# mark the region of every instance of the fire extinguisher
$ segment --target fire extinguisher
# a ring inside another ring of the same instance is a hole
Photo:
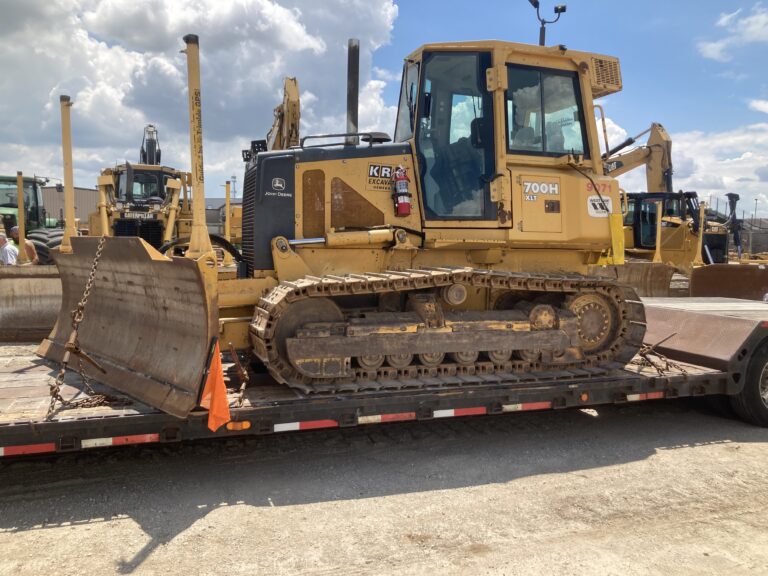
[[[394,184],[394,192],[392,196],[394,201],[396,216],[403,217],[411,215],[411,194],[409,190],[409,184],[410,180],[407,174],[407,168],[399,165],[394,172],[393,180]]]

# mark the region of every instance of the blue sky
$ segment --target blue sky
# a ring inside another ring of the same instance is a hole
[[[206,176],[209,196],[218,195],[226,178],[243,176],[240,152],[253,139],[263,138],[272,121],[272,109],[281,100],[283,76],[298,76],[302,99],[302,135],[339,132],[344,129],[346,42],[350,36],[361,39],[360,128],[393,132],[402,59],[421,44],[430,42],[493,39],[532,43],[538,42],[538,22],[528,0],[152,0],[3,0],[0,35],[0,173],[23,172],[61,178],[59,94],[71,94],[75,177],[79,186],[94,186],[99,170],[126,160],[135,161],[144,125],[153,122],[159,129],[164,162],[180,167],[189,166],[185,60],[179,52],[185,33],[200,34]],[[610,141],[614,144],[647,128],[653,121],[662,123],[672,135],[676,188],[695,191],[713,202],[732,191],[742,195],[742,205],[768,218],[768,0],[656,0],[626,1],[572,0],[558,23],[548,27],[547,43],[618,56],[622,65],[624,90],[605,99]],[[641,169],[622,178],[622,185],[629,191],[645,188]],[[555,1],[541,0],[542,15],[552,17]]]
[[[635,2],[577,0],[566,3],[567,11],[557,23],[547,27],[547,44],[564,44],[572,49],[604,53],[621,58],[624,87],[622,92],[606,100],[612,114],[632,134],[640,132],[653,121],[659,121],[671,131],[709,130],[721,131],[742,124],[768,120],[764,113],[749,109],[748,102],[753,99],[768,99],[768,44],[734,47],[730,62],[720,62],[703,57],[698,48],[698,43],[716,41],[729,35],[725,29],[716,25],[721,14],[741,11],[741,16],[748,15],[757,3],[740,1],[650,0]],[[473,3],[451,0],[404,0],[397,3],[399,9],[390,44],[375,52],[374,64],[389,69],[397,69],[403,56],[422,43],[438,41],[495,39],[529,43],[538,43],[538,23],[533,9],[526,0],[485,0]],[[541,15],[551,20],[556,1],[541,0]],[[396,86],[391,85],[386,94],[387,101],[395,99]],[[456,16],[467,12],[465,19]]]

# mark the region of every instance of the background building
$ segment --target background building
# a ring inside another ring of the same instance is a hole
[[[75,209],[75,217],[80,220],[82,226],[87,226],[89,214],[97,210],[98,196],[98,191],[94,188],[88,188],[74,187]],[[46,211],[46,216],[54,218],[59,220],[63,220],[64,208],[64,197],[63,188],[60,193],[55,186],[47,186],[42,188],[43,205]]]

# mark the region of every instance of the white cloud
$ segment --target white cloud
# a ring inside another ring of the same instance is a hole
[[[731,13],[722,13],[715,25],[721,27],[726,27],[730,25],[737,16],[742,12],[741,7],[735,11]]]
[[[697,46],[701,55],[707,58],[722,62],[726,62],[732,59],[730,51],[734,48],[754,43],[768,43],[768,10],[759,1],[753,7],[749,14],[741,17],[742,10],[738,9],[734,12],[720,15],[715,25],[727,30],[727,35],[723,38],[713,41],[700,41]]]
[[[401,79],[401,71],[394,71],[383,69],[379,67],[374,66],[372,70],[373,74],[376,79],[383,80],[387,82],[394,82],[399,83]]]
[[[272,122],[272,109],[280,101],[283,76],[297,76],[302,90],[302,130],[335,132],[344,130],[346,46],[348,37],[361,38],[361,79],[360,112],[361,126],[391,133],[395,115],[381,97],[385,83],[392,81],[386,74],[372,72],[372,52],[388,43],[398,8],[391,0],[198,0],[20,0],[4,2],[0,30],[0,128],[0,173],[23,171],[61,177],[59,94],[66,93],[73,98],[72,119],[77,185],[93,186],[99,169],[126,159],[136,160],[144,123],[155,123],[159,128],[164,162],[184,168],[188,163],[186,64],[181,37],[189,32],[200,35],[206,174],[213,181],[243,173],[240,152],[251,139],[263,138]]]
[[[749,103],[749,108],[756,111],[762,112],[768,114],[768,100],[751,100]]]

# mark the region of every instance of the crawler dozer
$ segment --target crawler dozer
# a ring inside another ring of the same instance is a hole
[[[617,180],[607,175],[599,151],[593,101],[622,89],[618,59],[574,50],[497,41],[426,44],[406,58],[394,137],[357,130],[356,109],[350,111],[347,132],[302,138],[297,148],[250,153],[245,172],[243,198],[243,277],[217,283],[208,235],[194,236],[185,258],[166,257],[138,238],[73,238],[72,253],[58,256],[66,295],[58,325],[39,350],[49,359],[62,360],[66,351],[83,355],[88,374],[180,417],[194,409],[216,339],[252,354],[278,382],[310,393],[331,394],[455,384],[468,374],[525,376],[531,370],[596,370],[628,362],[641,346],[645,330],[644,308],[635,292],[605,273],[623,262],[623,232]],[[186,36],[189,76],[194,226],[202,222],[197,203],[203,194],[202,141],[197,36]],[[94,280],[74,332],[69,314],[81,298],[90,272]]]

